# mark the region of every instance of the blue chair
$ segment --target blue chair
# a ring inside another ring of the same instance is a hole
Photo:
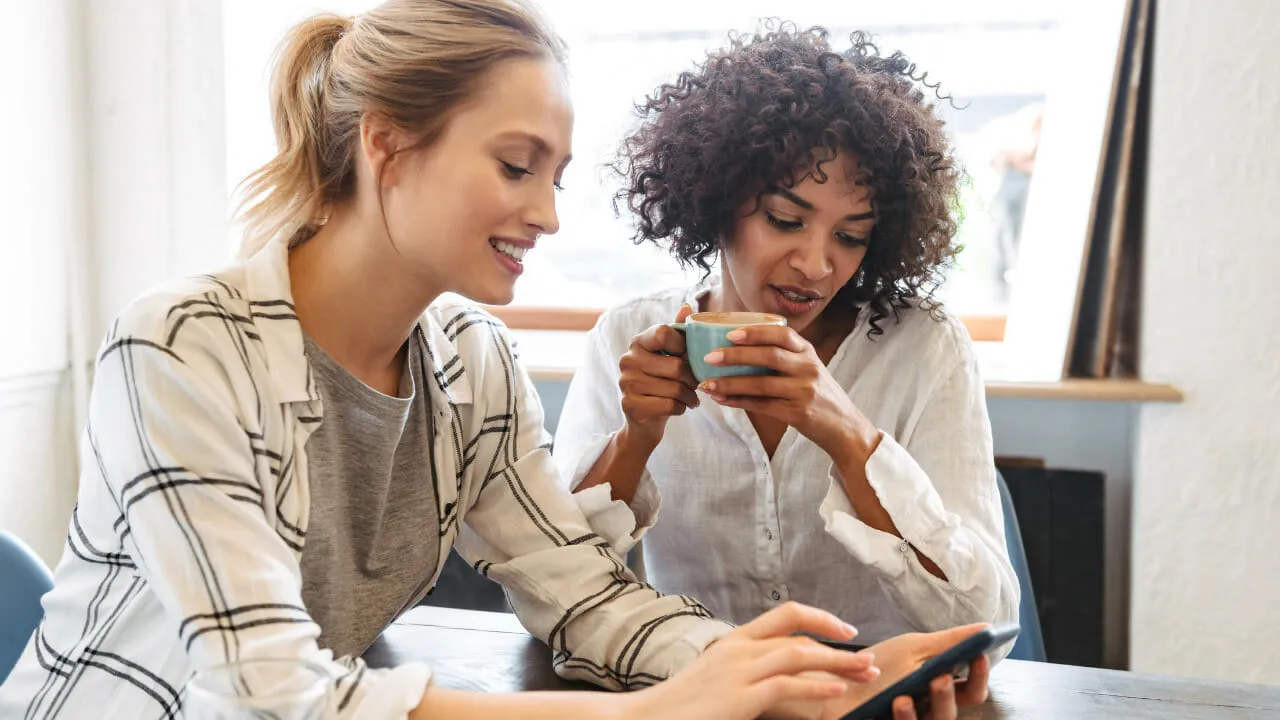
[[[0,531],[0,684],[4,681],[20,657],[29,638],[44,616],[40,598],[53,587],[53,577],[49,570],[28,546],[10,532]]]
[[[1028,567],[1023,540],[1016,513],[1007,484],[1002,475],[997,471],[997,478],[1003,511],[1005,536],[1010,560],[1020,585],[1021,595],[1018,617],[1020,633],[1008,657],[1012,659],[1046,662],[1047,658],[1037,606]]]

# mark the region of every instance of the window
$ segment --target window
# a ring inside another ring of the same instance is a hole
[[[619,141],[634,124],[633,103],[725,42],[729,30],[752,30],[758,17],[778,13],[777,2],[648,0],[644,4],[542,0],[541,5],[569,44],[571,80],[576,114],[573,163],[562,181],[567,190],[558,197],[561,230],[530,254],[512,306],[495,310],[514,328],[588,329],[601,309],[658,287],[687,283],[698,278],[657,248],[633,245],[628,217],[615,217],[612,197],[619,184],[607,169]],[[851,5],[829,0],[794,0],[785,6],[790,21],[827,26],[837,47],[845,48],[850,31],[861,28],[876,35],[883,51],[902,50],[950,94],[961,109],[941,104],[967,177],[960,202],[960,242],[966,247],[939,294],[952,311],[965,317],[975,339],[1000,340],[1003,331],[1009,283],[1013,280],[1020,220],[1036,146],[1039,111],[1047,91],[1052,44],[1047,41],[1059,24],[1055,3],[990,0],[956,3],[939,0]],[[271,139],[266,102],[266,68],[271,49],[291,23],[318,9],[315,2],[260,3],[249,0],[226,0],[227,83],[229,177],[238,180],[271,155]],[[325,9],[355,14],[377,3],[350,0],[327,3]]]

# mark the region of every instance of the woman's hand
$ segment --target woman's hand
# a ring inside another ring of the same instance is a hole
[[[685,359],[685,340],[682,333],[664,324],[652,327],[633,338],[628,350],[619,360],[621,405],[626,421],[623,431],[629,435],[629,439],[644,442],[656,447],[661,440],[668,420],[699,404],[696,392],[697,383]],[[686,304],[678,313],[675,322],[682,322],[693,310]]]
[[[777,374],[768,376],[738,376],[709,380],[700,387],[720,404],[772,417],[787,424],[816,444],[840,466],[850,461],[864,463],[879,442],[879,433],[875,427],[850,400],[846,391],[830,373],[811,344],[788,326],[754,325],[736,329],[726,336],[734,345],[713,351],[704,358],[709,364],[721,366],[742,365],[769,368]]]
[[[843,641],[855,636],[854,629],[827,612],[795,603],[787,603],[740,627],[709,646],[702,656],[671,678],[654,687],[629,696],[626,718],[678,718],[683,719],[716,718],[748,720],[787,706],[821,709],[824,703],[845,696],[852,684],[869,683],[879,676],[870,652],[852,653],[822,645],[811,638],[794,636],[799,631]]]
[[[869,683],[849,686],[849,690],[839,698],[825,702],[820,717],[824,720],[837,720],[920,667],[926,660],[939,654],[987,626],[981,623],[957,627],[935,633],[911,633],[900,635],[870,647],[867,651],[873,653],[881,673],[879,677]],[[970,664],[968,679],[956,682],[948,672],[931,680],[928,708],[924,715],[918,716],[910,696],[899,696],[893,703],[893,720],[955,720],[959,708],[981,704],[986,701],[988,694],[989,661],[984,655]]]

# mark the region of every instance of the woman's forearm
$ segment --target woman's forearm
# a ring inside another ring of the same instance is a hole
[[[879,434],[851,433],[842,451],[832,458],[839,473],[843,488],[859,520],[870,527],[901,538],[901,534],[889,513],[883,506],[867,478],[866,465],[878,445]],[[922,566],[931,574],[943,580],[947,580],[946,575],[936,563],[917,549],[912,547]]]
[[[599,718],[609,720],[624,720],[641,717],[636,711],[640,693],[583,692],[534,692],[499,694],[479,693],[432,687],[424,693],[421,703],[409,715],[410,720],[488,720],[492,718],[519,718],[523,720],[563,720],[567,718]]]
[[[576,489],[583,490],[604,483],[610,483],[612,498],[630,504],[636,493],[648,460],[658,442],[646,437],[638,436],[625,427],[614,435],[596,462]]]

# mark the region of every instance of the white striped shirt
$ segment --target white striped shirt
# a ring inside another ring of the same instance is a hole
[[[181,718],[181,687],[196,668],[254,658],[301,658],[322,663],[332,676],[336,717],[400,717],[417,704],[431,673],[421,664],[374,671],[354,657],[335,658],[316,644],[319,631],[301,601],[300,558],[305,546],[309,506],[306,440],[325,417],[291,301],[285,245],[278,242],[225,272],[170,284],[139,299],[118,318],[100,350],[82,456],[83,472],[65,553],[56,570],[55,589],[44,598],[45,618],[0,691],[0,718]],[[615,688],[645,687],[673,673],[728,629],[694,601],[682,596],[662,596],[637,581],[586,521],[553,467],[540,403],[499,322],[473,307],[441,300],[429,309],[413,335],[431,364],[428,386],[435,418],[434,467],[422,468],[422,481],[435,483],[440,523],[422,532],[439,533],[440,550],[433,581],[453,545],[484,574],[504,584],[522,624],[549,644],[558,673]]]

